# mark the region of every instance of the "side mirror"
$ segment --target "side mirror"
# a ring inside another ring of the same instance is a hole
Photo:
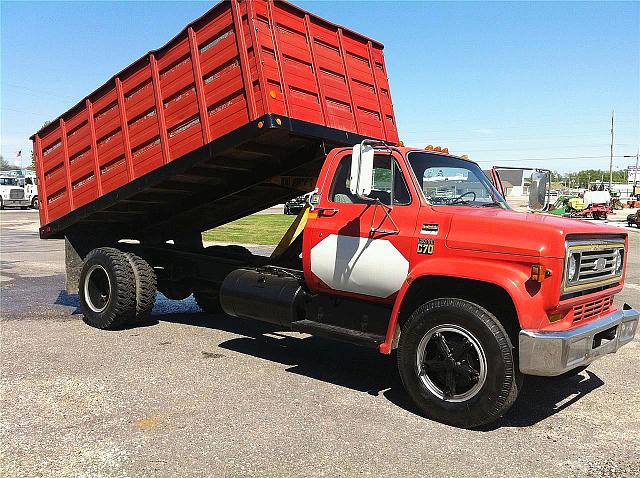
[[[373,172],[374,150],[372,146],[364,144],[358,144],[353,147],[349,188],[351,193],[358,196],[366,196],[371,193],[373,178]]]
[[[535,211],[541,211],[547,206],[547,189],[549,181],[549,173],[546,172],[536,171],[531,174],[531,181],[529,189],[529,208]]]

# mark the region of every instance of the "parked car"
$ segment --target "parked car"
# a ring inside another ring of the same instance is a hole
[[[627,220],[628,226],[631,226],[635,225],[640,228],[640,209],[634,213],[627,216]]]
[[[304,207],[307,203],[309,197],[311,193],[307,193],[307,194],[297,197],[286,202],[284,206],[284,215],[295,215],[299,213]]]

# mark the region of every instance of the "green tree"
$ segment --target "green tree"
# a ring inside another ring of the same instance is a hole
[[[19,167],[10,163],[4,159],[2,155],[0,155],[0,170],[14,170],[19,169]]]

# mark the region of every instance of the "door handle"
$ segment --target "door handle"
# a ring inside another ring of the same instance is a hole
[[[318,213],[319,216],[332,216],[339,212],[339,209],[335,208],[315,208]]]
[[[375,232],[375,234],[390,235],[395,235],[399,234],[399,230],[392,230],[376,228],[371,228],[370,234],[371,232],[372,236]]]

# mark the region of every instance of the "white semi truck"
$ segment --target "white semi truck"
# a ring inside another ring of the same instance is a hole
[[[25,190],[20,184],[19,178],[6,175],[0,175],[0,209],[5,209],[5,207],[19,207],[26,210],[31,204],[26,195]]]

